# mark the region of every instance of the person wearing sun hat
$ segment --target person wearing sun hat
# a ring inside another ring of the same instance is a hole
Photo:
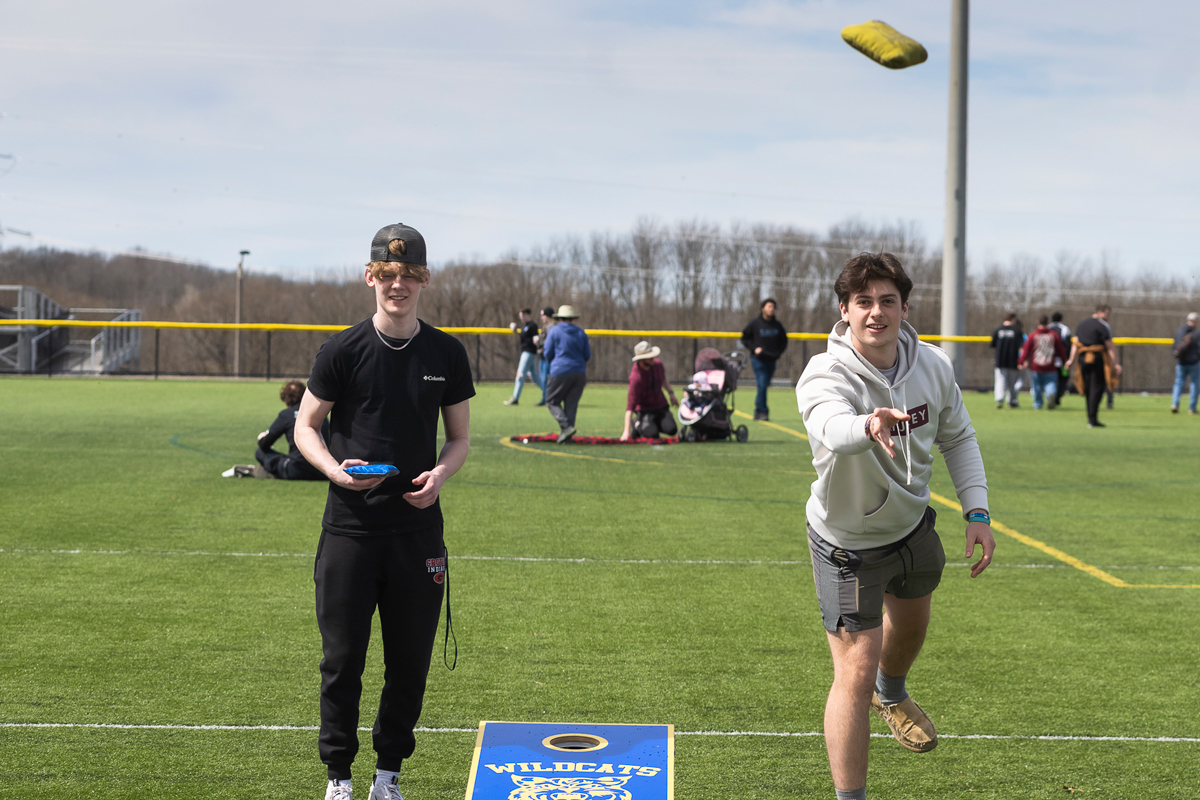
[[[627,442],[635,435],[644,438],[657,438],[659,434],[674,435],[678,429],[669,407],[678,406],[678,400],[666,379],[664,366],[659,358],[662,349],[642,340],[634,348],[623,430],[620,439]],[[670,402],[663,396],[664,388],[669,396]]]
[[[546,336],[542,353],[549,366],[549,376],[546,391],[547,406],[560,427],[560,434],[556,441],[561,444],[570,441],[576,431],[575,427],[576,413],[587,379],[586,366],[591,354],[588,336],[575,322],[579,316],[571,305],[560,305],[554,317],[557,321]]]

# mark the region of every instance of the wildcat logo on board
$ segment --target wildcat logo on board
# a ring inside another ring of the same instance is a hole
[[[514,775],[512,779],[517,786],[508,796],[508,800],[633,800],[633,795],[623,787],[630,777],[588,778],[551,778],[518,776]]]

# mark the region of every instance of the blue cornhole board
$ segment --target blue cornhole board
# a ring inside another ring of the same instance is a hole
[[[673,725],[580,724],[483,721],[480,725],[466,796],[467,800],[547,800],[554,797],[585,797],[600,800],[673,800]]]

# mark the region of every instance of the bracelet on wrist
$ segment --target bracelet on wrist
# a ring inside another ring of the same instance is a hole
[[[866,437],[869,441],[876,441],[871,431],[871,422],[874,417],[873,413],[866,417],[865,422],[864,429]]]
[[[990,515],[985,511],[972,511],[967,516],[967,523],[976,522],[981,522],[990,526]]]

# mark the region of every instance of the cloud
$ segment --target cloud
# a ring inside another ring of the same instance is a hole
[[[780,222],[822,227],[852,214],[917,220],[934,243],[941,239],[945,160],[948,6],[947,0],[889,0],[677,4],[508,2],[396,3],[124,3],[115,8],[65,0],[13,8],[0,38],[0,71],[20,79],[0,82],[0,151],[22,159],[0,182],[0,222],[52,236],[119,248],[137,245],[226,264],[244,247],[265,265],[305,267],[359,262],[364,237],[399,217],[425,232],[435,259],[506,253],[569,231],[626,230],[639,216]],[[1019,1],[973,7],[968,248],[997,253],[1119,247],[1131,263],[1150,258],[1177,270],[1194,267],[1188,221],[1200,215],[1189,188],[1200,178],[1200,159],[1190,141],[1200,122],[1195,63],[1187,37],[1200,15],[1191,4],[1048,4]],[[882,69],[840,42],[840,27],[879,17],[927,45],[930,62],[898,73]]]

